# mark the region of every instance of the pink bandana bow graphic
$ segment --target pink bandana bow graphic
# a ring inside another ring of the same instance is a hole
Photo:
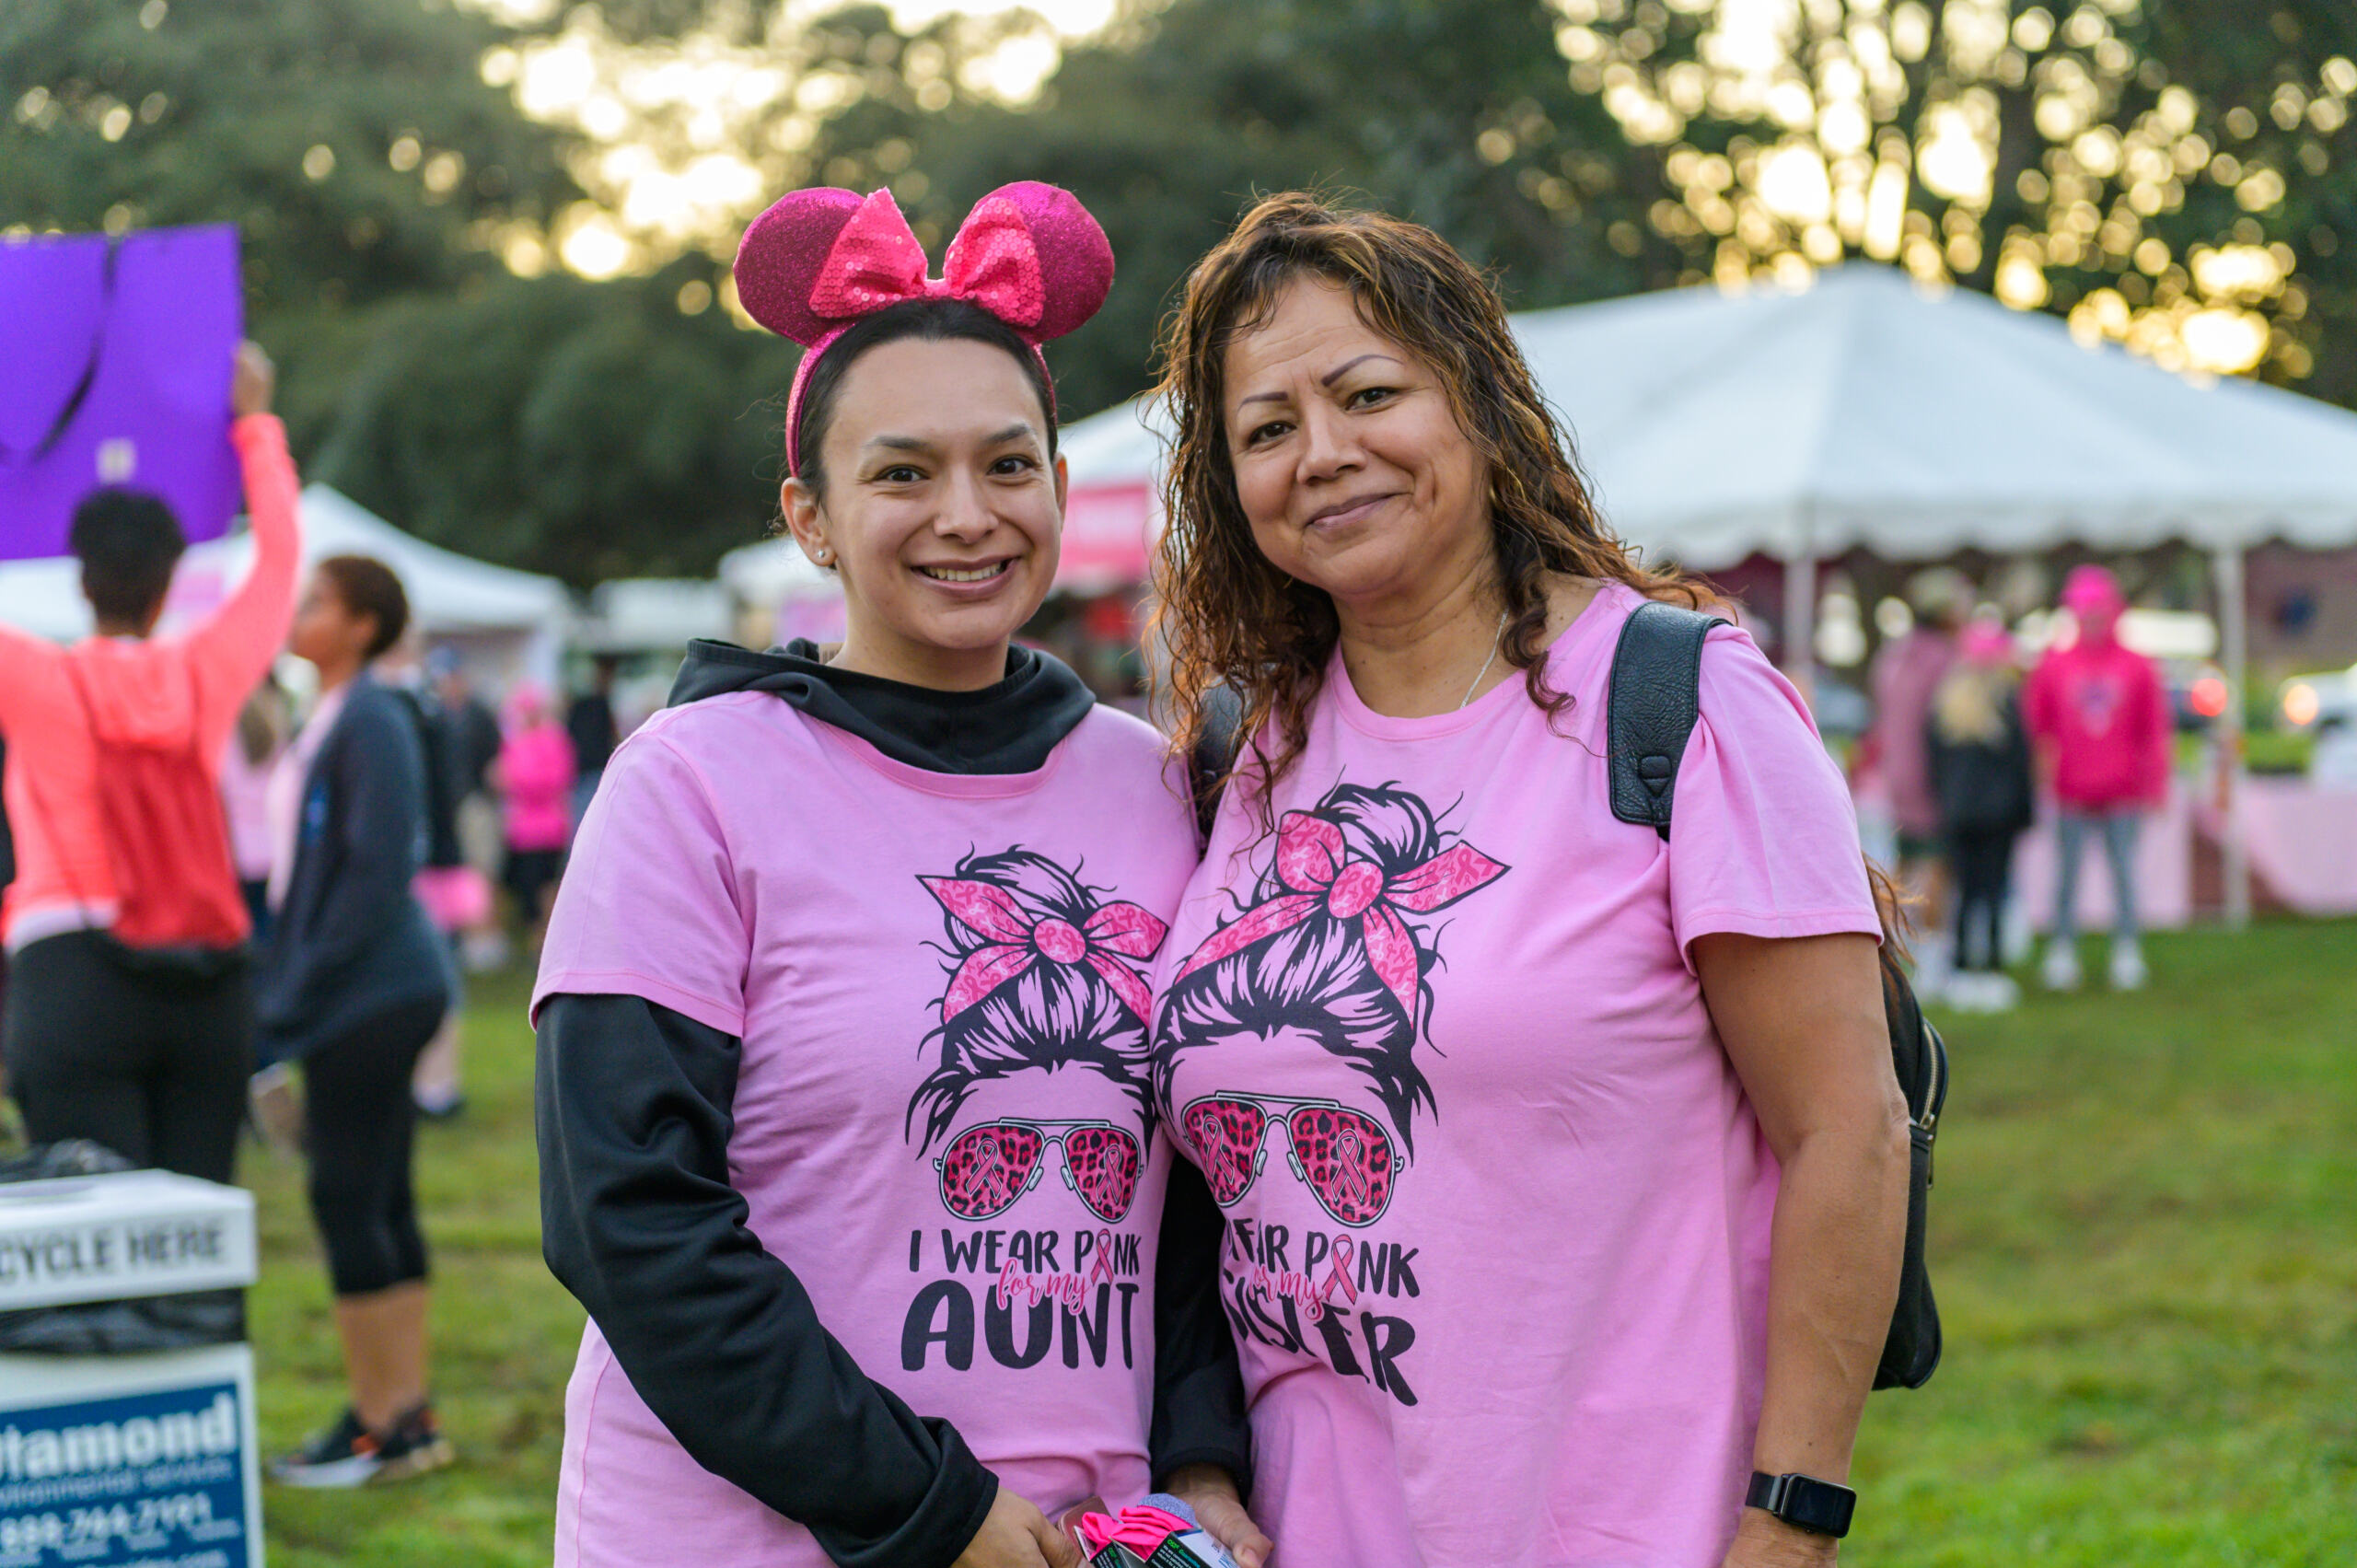
[[[944,1024],[1042,960],[1063,965],[1087,964],[1143,1022],[1151,1007],[1145,981],[1121,958],[1150,958],[1167,935],[1164,922],[1132,902],[1116,901],[1092,912],[1079,925],[1053,916],[1032,921],[1007,890],[985,881],[924,876],[919,878],[958,923],[987,940],[966,958],[954,976],[941,1005]]]
[[[1177,972],[1180,979],[1305,921],[1321,907],[1337,921],[1358,920],[1373,968],[1412,1019],[1420,974],[1417,944],[1398,912],[1429,913],[1457,900],[1504,874],[1508,868],[1464,842],[1390,877],[1372,861],[1350,857],[1341,829],[1324,818],[1292,811],[1280,823],[1275,856],[1277,877],[1291,891],[1262,902],[1205,941]]]

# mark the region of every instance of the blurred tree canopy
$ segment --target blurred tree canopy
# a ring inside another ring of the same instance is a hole
[[[1154,328],[1191,263],[1258,191],[1323,185],[1428,223],[1492,270],[1517,309],[1716,279],[1727,285],[1863,256],[2066,316],[2084,337],[2119,339],[2165,364],[2251,373],[2357,403],[2357,164],[2348,127],[2357,84],[2357,10],[2345,0],[1120,0],[1100,36],[1060,43],[1033,16],[954,14],[904,31],[877,5],[814,16],[807,0],[610,0],[599,6],[465,0],[14,0],[0,11],[0,230],[236,219],[244,226],[255,326],[289,367],[284,406],[309,471],[440,542],[583,582],[629,571],[695,571],[757,531],[775,503],[775,409],[795,352],[736,317],[725,263],[744,219],[794,184],[891,185],[935,253],[975,197],[1013,178],[1068,185],[1105,221],[1120,263],[1107,311],[1052,352],[1068,412],[1082,415],[1143,388]]]

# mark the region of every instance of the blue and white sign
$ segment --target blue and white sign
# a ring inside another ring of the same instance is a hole
[[[0,1568],[245,1568],[260,1560],[248,1378],[231,1376],[151,1391],[0,1410]]]

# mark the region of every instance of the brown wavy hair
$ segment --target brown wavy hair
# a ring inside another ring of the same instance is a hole
[[[1408,351],[1442,381],[1459,428],[1487,460],[1490,523],[1506,623],[1500,656],[1524,672],[1531,701],[1557,715],[1572,702],[1547,683],[1544,656],[1550,577],[1567,575],[1625,582],[1643,594],[1699,606],[1717,601],[1706,587],[1677,571],[1649,568],[1602,523],[1564,429],[1537,387],[1492,284],[1429,228],[1380,213],[1342,208],[1314,193],[1292,192],[1263,198],[1190,273],[1182,301],[1166,320],[1157,347],[1163,374],[1155,392],[1176,430],[1163,484],[1167,524],[1155,559],[1156,627],[1168,651],[1178,749],[1191,753],[1202,736],[1206,698],[1223,685],[1238,698],[1261,812],[1306,744],[1307,718],[1340,633],[1329,596],[1281,572],[1259,552],[1237,495],[1224,410],[1225,353],[1236,339],[1263,325],[1284,286],[1301,277],[1321,278],[1349,290],[1365,324]],[[1262,750],[1262,737],[1273,731],[1274,755]]]
[[[1224,410],[1225,354],[1237,338],[1264,325],[1283,288],[1299,277],[1322,278],[1349,291],[1364,323],[1407,351],[1441,379],[1459,428],[1487,461],[1489,521],[1507,623],[1500,656],[1523,673],[1530,701],[1558,717],[1573,702],[1545,679],[1549,580],[1560,575],[1625,583],[1643,595],[1700,608],[1724,605],[1708,585],[1675,568],[1649,567],[1604,524],[1578,465],[1571,436],[1539,391],[1492,282],[1429,228],[1377,212],[1347,208],[1316,193],[1295,192],[1262,198],[1190,272],[1181,302],[1165,321],[1156,349],[1163,374],[1154,392],[1176,433],[1162,487],[1167,523],[1155,555],[1156,629],[1167,651],[1176,752],[1194,756],[1204,733],[1208,699],[1224,686],[1238,700],[1252,795],[1263,832],[1273,831],[1273,792],[1306,746],[1307,721],[1340,633],[1331,598],[1278,570],[1260,553],[1238,500]],[[1886,934],[1886,958],[1905,953],[1906,899],[1871,860],[1867,874]]]

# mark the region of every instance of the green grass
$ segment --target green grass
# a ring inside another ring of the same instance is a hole
[[[1876,1395],[1861,1441],[1859,1527],[1845,1555],[1856,1562],[1968,1568],[2031,1562],[2045,1568],[2357,1563],[2357,921],[2153,938],[2154,987],[2135,997],[2031,998],[2010,1017],[1947,1019],[1956,1074],[1933,1189],[1933,1266],[1947,1328],[1946,1363],[1926,1390]],[[271,1558],[276,1568],[472,1568],[547,1562],[563,1400],[582,1318],[539,1262],[523,981],[500,976],[476,985],[470,1040],[470,1116],[424,1133],[419,1177],[437,1264],[436,1384],[462,1465],[416,1484],[358,1494],[267,1493]],[[266,1274],[253,1299],[265,1444],[283,1449],[333,1415],[343,1400],[325,1285],[294,1166],[250,1153],[244,1170],[260,1196]]]
[[[1956,1076],[1933,1190],[1933,1260],[1947,1332],[1945,1366],[1925,1390],[1875,1396],[1861,1438],[1855,1561],[1908,1565],[2316,1565],[2357,1563],[2357,923],[2267,924],[2242,937],[2210,932],[2151,940],[2154,984],[2140,996],[2036,997],[2006,1018],[1947,1018]],[[2101,944],[2088,944],[2088,973],[2100,975]]]

